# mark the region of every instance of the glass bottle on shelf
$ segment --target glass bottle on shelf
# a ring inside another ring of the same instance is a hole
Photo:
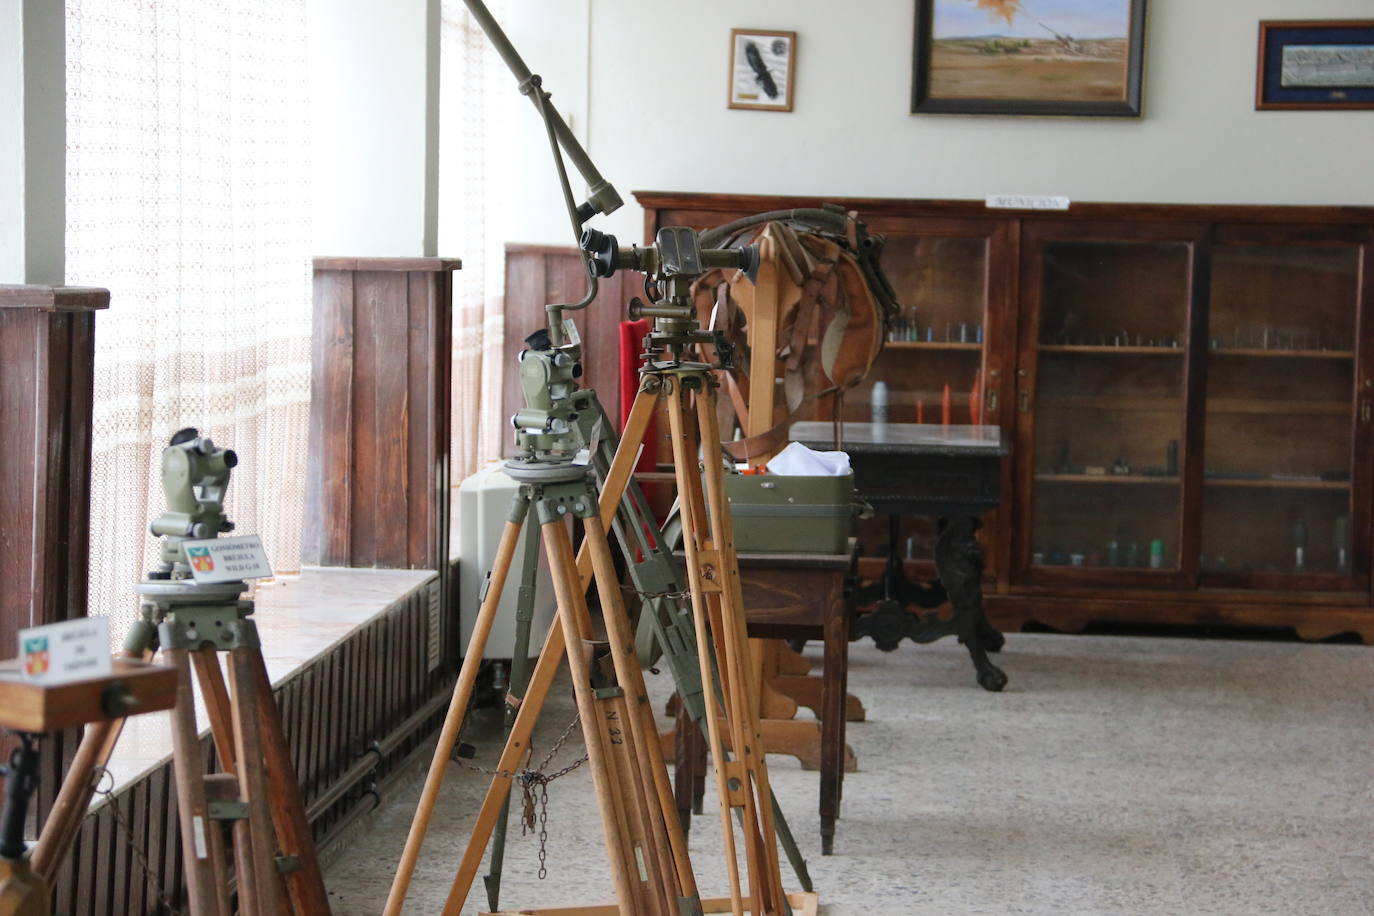
[[[1191,246],[1181,241],[1094,241],[1049,238],[1038,247],[1040,275],[1036,360],[1032,516],[1032,565],[1060,566],[1062,558],[1086,557],[1083,565],[1165,572],[1178,569],[1181,506],[1180,449],[1185,427],[1184,366],[1190,285]]]
[[[1202,575],[1234,587],[1281,587],[1295,575],[1326,577],[1334,588],[1349,571],[1349,517],[1351,501],[1355,324],[1361,268],[1359,247],[1354,244],[1234,244],[1217,245],[1213,250],[1209,324],[1202,546]]]

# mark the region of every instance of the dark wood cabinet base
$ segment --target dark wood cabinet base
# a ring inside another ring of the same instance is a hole
[[[1324,593],[1319,604],[1311,595],[1299,594],[1285,602],[1265,603],[1233,595],[1208,601],[1207,596],[1162,594],[1152,599],[1120,600],[1098,595],[1078,597],[1061,593],[1032,595],[1012,594],[983,594],[989,622],[1003,631],[1015,632],[1032,622],[1066,632],[1081,632],[1091,624],[1141,624],[1186,627],[1253,628],[1291,629],[1298,637],[1307,640],[1321,640],[1354,633],[1366,643],[1374,645],[1374,614],[1363,595],[1349,595],[1352,604],[1344,607],[1330,605],[1333,596]]]

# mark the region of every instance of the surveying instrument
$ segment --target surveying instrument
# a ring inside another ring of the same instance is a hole
[[[532,75],[480,0],[465,2],[530,98],[546,126],[570,222],[585,256],[588,289],[578,302],[547,305],[548,328],[527,338],[519,379],[527,405],[512,417],[518,454],[505,469],[520,485],[502,533],[452,699],[386,906],[386,914],[400,913],[475,683],[486,644],[524,527],[537,521],[559,609],[526,686],[522,646],[517,647],[507,703],[514,711],[507,740],[445,905],[446,915],[462,911],[491,833],[499,831],[487,888],[492,910],[498,907],[500,859],[509,792],[560,662],[566,654],[618,901],[615,905],[576,911],[631,916],[688,916],[708,912],[778,916],[815,905],[814,894],[784,894],[780,874],[779,839],[787,846],[804,885],[810,884],[773,799],[753,699],[759,689],[750,663],[740,580],[722,474],[712,365],[693,359],[696,347],[720,341],[699,327],[688,291],[693,280],[711,268],[751,270],[758,263],[756,250],[703,248],[690,228],[664,229],[653,246],[622,252],[614,238],[582,227],[596,213],[610,214],[622,203],[551,106],[538,76]],[[688,708],[707,733],[715,770],[729,898],[704,902],[699,895],[608,538],[609,529],[617,534],[626,563]],[[586,308],[595,298],[598,278],[620,269],[641,270],[653,284],[649,304],[635,301],[631,315],[653,318],[639,389],[618,448],[594,392],[577,388],[582,354],[576,328],[565,313]],[[651,416],[661,402],[668,410],[686,550],[686,589],[631,474]],[[532,535],[526,542],[516,643],[527,638],[538,548]],[[563,161],[564,149],[589,184],[589,199],[576,205]],[[605,639],[596,632],[585,594],[595,580]],[[575,555],[566,522],[582,522],[583,542]]]
[[[123,660],[148,660],[161,648],[166,663],[175,671],[175,705],[172,716],[173,757],[179,824],[189,904],[192,916],[228,916],[232,914],[223,825],[231,823],[239,914],[328,914],[329,904],[252,614],[255,603],[240,596],[248,587],[242,579],[208,584],[194,581],[184,548],[185,541],[211,539],[234,528],[224,513],[223,499],[238,456],[189,428],[177,432],[161,455],[161,477],[168,508],[149,527],[160,538],[158,566],[139,584],[140,618],[129,631],[121,653]],[[96,777],[109,761],[124,721],[114,717],[88,727],[36,847],[32,868],[41,875],[52,876],[71,845],[95,789]],[[196,721],[193,670],[208,716],[221,773],[206,774]],[[217,655],[228,653],[228,683]]]

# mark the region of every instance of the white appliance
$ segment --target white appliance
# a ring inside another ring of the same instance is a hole
[[[480,607],[478,597],[492,564],[519,485],[504,472],[504,462],[496,462],[460,482],[458,501],[459,605],[461,643],[465,655]],[[492,628],[483,653],[485,659],[512,659],[516,630],[516,606],[526,539],[539,533],[532,511],[521,535]],[[534,612],[528,653],[531,658],[538,655],[556,612],[556,601],[549,572],[539,549]]]

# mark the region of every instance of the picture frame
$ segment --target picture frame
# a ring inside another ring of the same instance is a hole
[[[1139,117],[1141,113],[1146,14],[1146,0],[916,0],[911,113],[1072,117]]]
[[[793,107],[797,34],[792,31],[736,28],[730,34],[729,108],[790,112]]]
[[[1374,20],[1268,20],[1259,23],[1255,109],[1260,110],[1343,110],[1374,109]]]

